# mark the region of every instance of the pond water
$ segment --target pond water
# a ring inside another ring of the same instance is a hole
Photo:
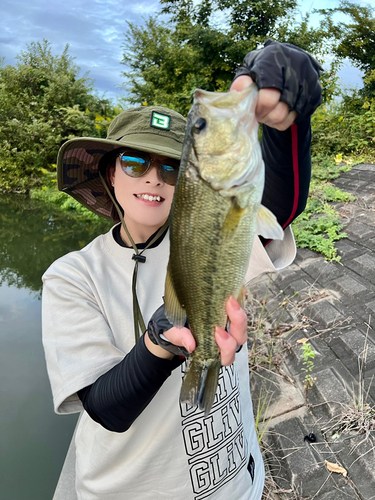
[[[53,411],[51,391],[47,375],[41,338],[41,276],[51,263],[65,253],[81,248],[110,227],[109,223],[78,221],[71,216],[57,212],[49,206],[22,196],[0,196],[0,400],[0,498],[6,500],[51,500],[77,419],[77,415],[57,416]]]

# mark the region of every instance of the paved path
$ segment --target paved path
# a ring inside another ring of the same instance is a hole
[[[265,333],[263,338],[265,355],[276,355],[274,359],[281,369],[275,375],[263,368],[252,373],[251,378],[255,411],[260,392],[264,401],[265,393],[271,394],[263,426],[266,459],[279,494],[263,498],[335,500],[361,499],[366,500],[375,499],[375,431],[368,433],[344,432],[342,418],[349,419],[355,404],[361,396],[371,407],[375,408],[375,305],[375,165],[361,163],[335,181],[335,185],[357,196],[354,203],[336,205],[343,217],[348,237],[336,243],[342,263],[327,262],[318,254],[305,249],[299,250],[295,263],[285,271],[259,281],[253,291],[255,304],[265,298],[265,310],[262,315]],[[303,383],[305,375],[301,359],[301,345],[296,340],[308,338],[315,353],[313,376],[316,380],[308,395],[308,406],[305,402]],[[338,464],[347,470],[347,476],[327,471],[325,461]],[[303,438],[311,433],[315,434],[317,442],[311,443]],[[279,334],[272,343],[272,334],[276,321]],[[277,354],[277,347],[282,345],[282,353]],[[284,333],[294,325],[292,333]],[[254,359],[259,360],[261,349]],[[375,422],[375,411],[372,416]]]

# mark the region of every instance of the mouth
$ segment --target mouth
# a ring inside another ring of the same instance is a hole
[[[164,201],[164,198],[159,195],[152,194],[146,193],[142,193],[140,194],[134,194],[134,196],[138,199],[143,200],[149,202],[156,202],[160,203]]]

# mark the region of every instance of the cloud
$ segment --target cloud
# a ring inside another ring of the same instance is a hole
[[[122,45],[128,21],[138,24],[143,24],[143,17],[157,13],[160,5],[154,0],[147,0],[135,3],[127,3],[116,0],[66,0],[62,2],[55,0],[32,0],[2,0],[2,14],[0,22],[0,56],[5,56],[5,64],[15,64],[15,58],[30,42],[45,39],[51,42],[53,53],[60,54],[68,42],[69,54],[75,58],[75,62],[81,69],[83,73],[90,71],[90,77],[95,79],[95,85],[99,93],[107,92],[108,97],[113,97],[124,93],[118,87],[123,82],[120,75],[124,68],[120,64],[122,57]]]
[[[126,2],[118,0],[49,0],[1,0],[0,37],[0,57],[5,56],[5,64],[15,64],[15,58],[31,41],[40,41],[45,38],[52,44],[52,53],[61,54],[66,44],[70,45],[69,54],[75,58],[75,62],[81,69],[83,74],[90,70],[89,76],[95,80],[95,86],[100,94],[107,92],[107,97],[123,96],[124,91],[119,88],[123,81],[121,73],[126,68],[120,64],[122,58],[124,37],[127,27],[127,21],[139,25],[144,24],[144,18],[159,13],[161,8],[156,0],[144,0],[140,2]],[[338,6],[339,0],[311,0],[310,4],[302,3],[307,11],[315,8]]]
[[[134,13],[137,13],[143,15],[147,14],[148,15],[152,15],[157,13],[160,12],[160,5],[156,2],[143,2],[139,3],[138,1],[138,3],[134,5],[132,9]]]

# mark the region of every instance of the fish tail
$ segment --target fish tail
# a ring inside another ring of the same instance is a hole
[[[192,406],[198,406],[207,416],[210,411],[214,401],[218,383],[219,373],[221,365],[220,359],[211,360],[210,362],[205,361],[204,364],[200,361],[193,357],[190,362],[183,381],[180,396],[180,400],[182,403],[186,403]]]

